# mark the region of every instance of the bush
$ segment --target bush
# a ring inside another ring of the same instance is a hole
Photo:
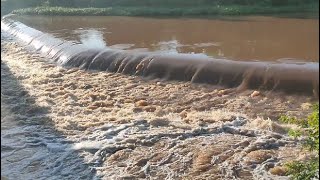
[[[304,142],[304,146],[310,151],[316,152],[317,156],[307,162],[303,162],[295,161],[288,163],[286,165],[288,169],[288,175],[290,175],[292,179],[297,180],[303,180],[315,178],[319,178],[319,123],[319,104],[315,104],[317,105],[314,105],[313,112],[308,116],[307,120],[299,120],[295,117],[281,116],[279,120],[286,123],[297,124],[299,125],[305,130],[307,138],[306,142]],[[289,130],[289,135],[296,137],[300,136],[303,134],[299,131],[297,131]]]
[[[306,163],[296,161],[289,163],[286,165],[288,169],[288,174],[292,176],[290,177],[295,180],[310,180],[318,177],[319,169],[319,160],[314,159]]]
[[[145,7],[119,7],[97,8],[76,8],[54,7],[43,7],[29,8],[14,10],[13,13],[20,15],[60,15],[78,15],[76,16],[95,15],[106,16],[110,15],[121,16],[195,16],[228,15],[239,15],[262,14],[278,14],[282,13],[311,12],[319,12],[315,9],[315,6],[301,7],[280,7],[274,8],[270,7],[250,6],[213,6],[191,7],[187,8],[183,7]]]
[[[103,8],[120,6],[123,7],[195,7],[206,6],[208,7],[220,5],[221,6],[263,6],[261,7],[267,6],[271,7],[272,6],[296,6],[313,4],[317,4],[320,2],[317,0],[7,0],[10,5],[14,7],[14,9],[19,8],[34,7],[43,4],[47,4],[52,7],[58,6],[65,7],[75,7],[86,8],[88,7]]]

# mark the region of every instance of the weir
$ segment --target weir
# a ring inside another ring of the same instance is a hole
[[[118,50],[103,48],[91,48],[82,44],[78,44],[54,37],[53,35],[39,31],[9,17],[4,17],[1,21],[1,29],[40,52],[58,65],[65,67],[76,67],[87,70],[106,71],[141,76],[152,79],[157,78],[167,80],[190,81],[196,83],[203,83],[216,84],[231,87],[236,87],[240,90],[251,88],[257,89],[276,90],[281,90],[290,93],[303,93],[312,94],[319,98],[319,63],[307,63],[299,64],[297,63],[259,62],[235,61],[223,59],[219,59],[191,54],[169,54],[150,52],[135,52],[128,50]]]

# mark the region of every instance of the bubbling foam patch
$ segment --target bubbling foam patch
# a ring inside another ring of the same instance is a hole
[[[196,83],[206,83],[223,85],[229,87],[236,87],[240,90],[249,88],[275,90],[281,89],[289,93],[303,93],[314,94],[318,99],[319,95],[319,63],[309,63],[299,64],[260,62],[254,62],[236,61],[221,59],[215,59],[210,57],[187,54],[169,54],[146,52],[137,52],[122,50],[117,50],[106,48],[91,48],[85,45],[71,42],[56,38],[52,35],[41,32],[25,25],[8,17],[4,17],[1,22],[1,29],[11,34],[40,52],[59,65],[66,67],[78,67],[82,69],[114,72],[142,76],[149,78],[159,78],[165,80],[169,80],[190,81]]]

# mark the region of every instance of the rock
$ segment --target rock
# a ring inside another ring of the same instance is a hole
[[[260,96],[262,94],[258,91],[253,91],[251,95],[249,96],[251,97],[254,98],[252,97]]]
[[[110,97],[114,97],[116,94],[116,92],[109,92],[107,93]]]
[[[109,112],[113,111],[112,110],[112,108],[101,108],[100,111],[104,113]]]
[[[70,69],[69,69],[64,73],[69,74],[79,71],[78,70],[80,69],[74,68]]]
[[[184,122],[188,124],[189,124],[193,121],[191,119],[187,118],[182,120],[184,121]]]
[[[97,101],[92,104],[93,106],[102,107],[109,107],[113,106],[113,102],[111,101],[105,102],[101,101]]]
[[[150,121],[150,123],[151,126],[159,127],[160,126],[168,126],[169,124],[169,120],[165,118],[157,118]]]
[[[232,90],[230,89],[221,89],[223,90],[219,90],[217,94],[219,95],[217,96],[221,96],[229,94]]]
[[[151,90],[155,90],[157,87],[153,85],[150,85],[152,86],[148,89]]]
[[[87,89],[85,90],[93,88],[93,86],[89,84],[86,84],[84,85],[80,88]]]
[[[139,159],[135,164],[135,166],[139,166],[142,167],[147,163],[149,159],[145,158],[141,158],[143,159]]]
[[[64,73],[66,70],[67,69],[61,68],[58,67],[58,71],[62,73]]]
[[[125,99],[124,102],[125,103],[133,103],[133,100],[129,99]]]
[[[58,91],[54,94],[60,96],[67,94],[66,93],[68,92],[64,90],[60,90],[62,91]]]
[[[281,166],[277,166],[272,168],[268,171],[271,173],[271,174],[279,176],[286,176],[286,175],[288,171],[289,170],[285,167]]]
[[[95,106],[91,105],[91,106],[86,107],[91,110],[97,109],[98,107],[99,106]]]
[[[92,103],[93,102],[97,99],[98,95],[89,93],[87,96],[91,99]]]
[[[148,112],[154,112],[156,109],[156,107],[154,106],[145,106],[143,109]]]
[[[120,162],[116,164],[116,166],[121,167],[127,167],[127,164],[122,162]]]
[[[312,106],[312,104],[310,103],[302,103],[300,107],[303,109],[301,110],[307,110],[311,108]]]
[[[143,109],[139,107],[135,107],[134,109],[133,107],[133,112],[136,113],[144,111],[143,110]]]
[[[219,95],[223,95],[227,92],[224,90],[219,90],[218,93]]]
[[[124,175],[119,177],[121,178],[119,179],[128,180],[136,179],[137,178],[133,175]]]
[[[215,94],[219,92],[219,90],[217,89],[215,89],[210,93],[214,95]]]
[[[251,151],[251,152],[247,154],[246,159],[246,163],[249,164],[257,164],[255,163],[259,164],[272,157],[271,152],[267,150],[257,150],[255,151]]]
[[[164,84],[160,82],[155,83],[159,86],[164,86]]]
[[[57,73],[55,74],[51,74],[47,75],[47,77],[52,78],[58,78],[63,76],[63,74],[61,73]]]
[[[142,171],[138,173],[137,177],[140,178],[145,179],[146,178],[146,174]]]
[[[140,100],[135,103],[136,105],[136,106],[140,107],[143,106],[147,106],[148,105],[147,101],[143,100]]]
[[[187,112],[188,111],[184,110],[179,114],[181,118],[186,118],[187,116]]]
[[[167,113],[160,107],[159,107],[155,110],[154,114],[155,112],[155,115],[160,116],[160,117],[165,115]]]
[[[129,84],[125,86],[124,89],[130,90],[136,87],[138,85],[134,84]]]
[[[53,91],[57,88],[55,87],[48,87],[50,88],[46,88],[45,91]]]
[[[71,82],[72,83],[67,83],[63,85],[64,88],[68,88],[73,90],[79,87],[75,84]]]

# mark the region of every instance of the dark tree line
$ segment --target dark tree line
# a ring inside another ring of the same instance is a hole
[[[16,8],[20,8],[42,6],[47,6],[78,7],[99,7],[122,6],[141,6],[164,7],[176,7],[199,6],[222,5],[251,5],[274,6],[278,6],[299,5],[311,3],[318,3],[320,0],[7,0],[1,3],[1,6]]]

